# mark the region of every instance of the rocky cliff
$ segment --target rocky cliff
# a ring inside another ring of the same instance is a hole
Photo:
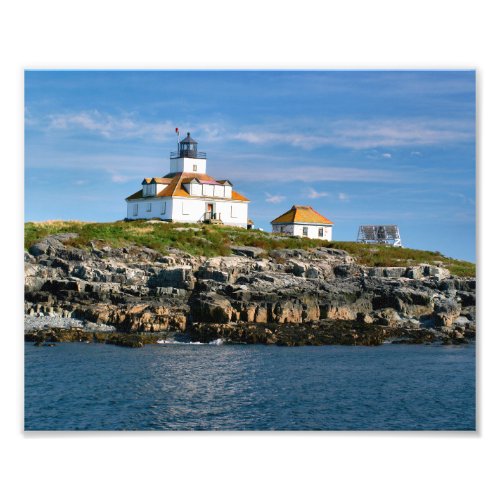
[[[221,338],[234,342],[257,342],[290,345],[335,343],[373,345],[390,339],[402,342],[465,342],[475,336],[475,278],[454,278],[445,268],[423,264],[412,267],[369,268],[360,266],[345,251],[328,248],[305,250],[276,250],[266,254],[257,247],[233,247],[233,256],[208,258],[191,256],[174,250],[166,256],[144,247],[111,248],[101,241],[93,241],[89,249],[73,248],[69,242],[78,235],[65,233],[49,237],[31,246],[25,254],[25,311],[28,316],[74,318],[113,327],[119,332],[134,334],[161,332],[186,332],[192,340],[205,341]]]

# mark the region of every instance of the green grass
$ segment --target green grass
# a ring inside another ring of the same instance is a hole
[[[260,231],[224,226],[215,226],[201,224],[159,223],[154,224],[143,221],[103,223],[90,223],[75,221],[49,221],[40,223],[25,223],[25,248],[28,249],[32,244],[49,235],[59,233],[78,233],[78,237],[68,241],[67,244],[78,247],[87,247],[92,240],[99,240],[112,247],[136,245],[144,246],[162,252],[168,252],[168,248],[176,248],[193,255],[201,255],[209,257],[231,255],[230,245],[244,245],[260,247],[267,252],[276,249],[305,249],[325,247],[347,250],[361,265],[382,267],[389,266],[410,266],[422,263],[441,264],[457,276],[475,276],[475,264],[448,258],[437,252],[338,241],[327,242],[320,240],[303,238],[279,237]],[[188,230],[179,231],[180,227]]]

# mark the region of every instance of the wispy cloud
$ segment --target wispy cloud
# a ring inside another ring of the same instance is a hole
[[[137,175],[124,175],[123,172],[115,170],[116,169],[107,169],[107,170],[110,175],[110,180],[114,183],[126,183],[132,180],[137,180],[138,184],[143,180]]]
[[[350,198],[348,194],[341,192],[338,195],[338,200],[342,202],[344,202],[349,201]]]
[[[304,191],[304,194],[307,198],[314,199],[325,197],[330,195],[328,192],[320,192],[316,191],[313,187],[309,187]]]
[[[381,147],[390,147],[424,145],[429,146],[462,141],[470,141],[474,139],[474,121],[447,120],[437,119],[399,119],[389,120],[340,120],[317,124],[314,130],[304,132],[300,131],[302,127],[298,124],[291,130],[288,123],[286,131],[277,126],[266,128],[261,126],[241,131],[233,135],[234,139],[253,144],[282,143],[308,150],[326,146],[333,146],[357,149],[365,149]]]
[[[277,194],[273,195],[269,193],[266,192],[265,194],[266,196],[265,200],[267,203],[276,204],[280,203],[286,199],[286,197],[282,195]]]
[[[37,125],[38,121],[33,115],[31,112],[30,108],[27,106],[25,106],[24,122],[26,127],[33,126]]]
[[[330,181],[353,182],[379,182],[390,183],[405,182],[409,179],[407,174],[402,174],[392,171],[380,169],[369,169],[350,167],[320,166],[310,166],[306,168],[300,167],[276,167],[272,165],[262,164],[257,167],[251,168],[241,168],[231,173],[231,178],[235,180],[254,182],[278,182],[283,183],[298,182],[310,182],[313,180],[317,182]]]
[[[174,136],[175,125],[171,121],[149,122],[138,119],[133,114],[124,114],[117,116],[95,110],[72,113],[64,113],[49,115],[47,118],[47,125],[49,130],[69,131],[74,130],[85,131],[109,139],[122,139],[145,138],[161,142],[168,140],[172,140]]]
[[[474,139],[474,121],[430,118],[408,118],[352,120],[324,120],[313,124],[303,118],[292,121],[261,124],[255,124],[241,128],[237,133],[231,132],[236,126],[223,119],[193,124],[181,124],[182,128],[197,133],[199,138],[208,143],[233,140],[255,145],[282,144],[307,150],[330,146],[359,149],[442,145],[462,141],[470,141]],[[27,108],[25,121],[28,127],[37,127],[50,131],[81,131],[108,139],[141,139],[162,142],[173,141],[174,131],[178,125],[170,120],[157,121],[145,120],[132,113],[113,114],[94,110],[84,110],[76,112],[51,114],[45,117],[34,117]],[[383,153],[381,157],[390,158],[391,153]]]

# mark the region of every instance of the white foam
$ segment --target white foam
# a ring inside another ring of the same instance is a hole
[[[155,343],[160,344],[180,345],[208,345],[201,342],[186,342],[178,341],[170,339],[160,339]]]
[[[224,340],[219,338],[209,342],[209,344],[214,345],[222,345],[224,344]]]

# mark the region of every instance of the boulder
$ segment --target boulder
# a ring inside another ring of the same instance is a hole
[[[374,320],[373,319],[371,316],[365,313],[358,313],[356,317],[356,321],[367,324],[372,324]]]
[[[427,265],[428,266],[423,266],[424,275],[437,278],[439,280],[445,279],[450,277],[451,275],[450,271],[442,267],[437,266],[433,266]]]
[[[292,267],[291,269],[294,276],[301,277],[305,277],[306,272],[308,269],[308,264],[300,261],[290,260],[289,263]]]
[[[354,276],[360,274],[360,267],[356,265],[352,264],[342,264],[340,265],[334,265],[333,272],[336,278],[346,278]]]
[[[219,323],[226,323],[231,321],[233,309],[229,300],[219,294],[212,292],[201,294],[192,301],[191,306],[191,314],[194,322]]]
[[[318,268],[312,266],[308,268],[305,273],[305,277],[311,279],[318,279],[320,276],[320,272]]]
[[[32,245],[28,250],[30,254],[36,257],[46,254],[49,248],[48,244],[44,242],[40,242]]]
[[[461,308],[461,304],[451,299],[436,299],[434,307],[434,313],[435,321],[437,326],[451,327],[455,320],[460,316]]]
[[[406,277],[410,278],[411,279],[420,279],[425,275],[421,266],[415,266],[413,267],[409,267],[406,272]]]
[[[390,308],[386,308],[381,310],[376,313],[375,318],[377,319],[377,323],[381,325],[393,327],[398,325],[401,321],[401,317],[399,315],[395,310]]]
[[[264,252],[263,248],[248,246],[231,246],[230,248],[235,255],[249,257],[255,259],[262,255]]]
[[[177,267],[173,267],[157,270],[153,270],[153,274],[149,279],[147,284],[151,287],[171,287],[185,289],[193,289],[194,287],[195,281],[192,267],[188,266],[179,266]]]

